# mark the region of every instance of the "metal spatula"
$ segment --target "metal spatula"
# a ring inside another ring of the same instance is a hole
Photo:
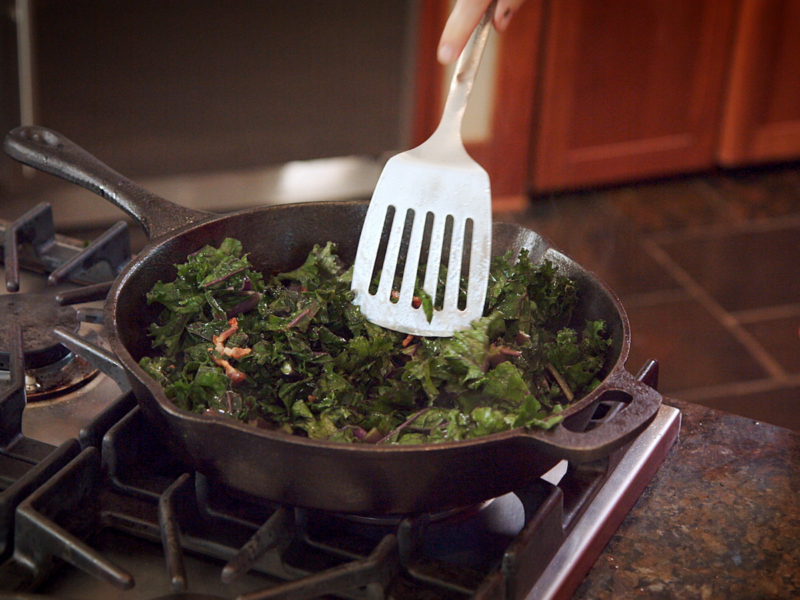
[[[371,200],[361,233],[354,265],[352,287],[356,295],[354,301],[369,321],[393,330],[424,336],[451,336],[482,315],[486,294],[491,256],[491,194],[488,173],[466,153],[461,136],[462,120],[489,32],[494,7],[492,3],[469,40],[456,65],[440,124],[430,138],[418,147],[392,157],[384,167]]]

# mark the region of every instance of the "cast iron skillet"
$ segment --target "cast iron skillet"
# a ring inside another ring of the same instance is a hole
[[[601,386],[568,409],[566,422],[549,431],[510,431],[471,440],[413,446],[369,446],[320,441],[258,429],[223,416],[200,415],[180,410],[167,399],[160,387],[137,364],[151,346],[145,331],[160,309],[146,304],[145,295],[156,281],[173,279],[176,265],[206,244],[219,244],[226,236],[240,239],[255,265],[267,274],[297,268],[315,243],[336,242],[345,261],[353,261],[367,204],[363,201],[306,203],[265,207],[220,215],[186,209],[150,193],[114,171],[59,134],[39,127],[23,127],[11,131],[4,142],[7,153],[21,162],[73,182],[99,194],[132,216],[144,229],[150,242],[114,282],[105,306],[105,322],[111,347],[126,371],[142,410],[195,469],[238,490],[288,504],[356,514],[404,514],[441,510],[477,502],[510,492],[548,471],[563,457],[578,462],[600,459],[633,438],[651,421],[661,404],[661,395],[625,371],[630,342],[629,322],[619,300],[606,285],[532,231],[511,224],[494,224],[493,254],[527,247],[535,261],[548,257],[566,274],[578,280],[581,298],[575,321],[581,328],[585,319],[605,319],[613,338],[613,349]],[[603,425],[584,431],[600,399],[621,400],[627,404]]]

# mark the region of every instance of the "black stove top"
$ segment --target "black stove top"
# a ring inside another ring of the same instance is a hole
[[[679,431],[680,414],[664,406],[652,424],[632,443],[603,460],[581,465],[562,463],[544,477],[501,498],[443,513],[375,518],[334,514],[276,504],[215,483],[178,461],[141,412],[119,365],[103,344],[101,305],[111,281],[130,258],[125,224],[118,224],[89,246],[55,235],[49,207],[42,205],[15,223],[0,223],[6,235],[5,260],[18,259],[20,267],[5,265],[8,292],[0,301],[17,319],[5,319],[0,332],[0,370],[7,372],[0,403],[0,598],[124,598],[150,600],[157,598],[198,598],[295,599],[325,596],[356,599],[409,598],[540,599],[570,596],[663,460]],[[613,403],[601,403],[590,426],[600,426],[620,407]],[[657,385],[657,363],[644,365],[638,377],[651,386]]]

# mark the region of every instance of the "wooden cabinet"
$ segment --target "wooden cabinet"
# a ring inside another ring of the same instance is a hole
[[[550,3],[544,43],[544,64],[541,75],[541,102],[535,119],[530,167],[530,186],[537,191],[603,184],[708,168],[714,164],[736,4],[728,0],[615,0],[609,3],[592,0],[559,0]]]
[[[489,172],[495,196],[546,192],[628,182],[655,177],[772,161],[800,159],[800,12],[799,0],[527,0],[499,40],[491,134],[485,142],[467,148]],[[429,47],[419,55],[430,59],[449,10],[449,0],[424,0],[424,15],[436,15],[437,21],[429,20]],[[439,114],[439,80],[434,78],[418,88],[418,107],[430,107],[424,133],[431,131]]]
[[[800,3],[795,0],[742,0],[731,66],[729,90],[725,104],[718,158],[721,165],[733,166],[800,157],[800,34]]]

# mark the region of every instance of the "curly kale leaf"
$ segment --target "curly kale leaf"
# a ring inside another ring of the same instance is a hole
[[[517,427],[551,427],[560,420],[563,407],[596,386],[610,345],[602,322],[587,322],[579,333],[571,324],[577,300],[577,285],[548,261],[532,264],[525,250],[513,261],[510,253],[493,261],[484,316],[450,338],[420,338],[394,332],[369,323],[352,303],[351,272],[341,262],[332,243],[315,247],[297,270],[265,277],[253,268],[239,241],[227,239],[217,248],[206,246],[178,267],[174,281],[155,284],[147,299],[164,307],[161,316],[149,329],[155,354],[141,359],[141,367],[162,385],[167,396],[180,407],[195,412],[211,411],[279,430],[315,438],[360,443],[417,443],[464,439]],[[422,298],[422,310],[434,310],[431,299]]]

